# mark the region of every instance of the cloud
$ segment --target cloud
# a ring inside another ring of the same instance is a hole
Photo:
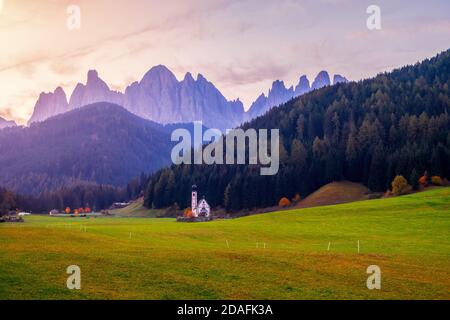
[[[414,1],[406,7],[396,2],[383,2],[391,9],[383,17],[383,30],[376,33],[368,32],[365,27],[366,12],[364,3],[354,0],[183,0],[133,0],[88,0],[65,1],[59,0],[27,1],[9,1],[0,19],[0,37],[13,46],[3,46],[0,55],[0,81],[6,85],[0,97],[0,105],[9,107],[7,112],[16,114],[29,112],[38,95],[18,97],[21,93],[32,94],[27,89],[37,91],[53,89],[60,83],[65,83],[64,89],[68,92],[70,86],[82,77],[89,68],[97,68],[114,89],[122,88],[151,66],[163,63],[179,75],[188,71],[203,74],[227,95],[249,100],[268,88],[273,80],[296,81],[300,72],[311,76],[323,68],[357,80],[382,70],[431,55],[450,45],[450,22],[443,13],[449,4],[431,4],[425,12]],[[73,2],[82,7],[82,31],[69,33],[65,27],[66,5]]]
[[[17,122],[15,123],[22,124],[26,123],[28,119],[28,115],[25,114],[25,115],[20,112],[18,112],[17,108],[7,107],[3,107],[5,108],[0,108],[0,117],[1,117],[7,120],[13,120]]]
[[[200,8],[195,6],[187,6],[185,10],[178,14],[167,17],[160,21],[153,20],[144,26],[128,32],[120,33],[114,33],[109,36],[94,40],[90,44],[81,46],[68,52],[59,53],[55,54],[53,49],[46,53],[37,53],[26,54],[22,57],[18,57],[14,62],[0,65],[0,72],[23,68],[42,63],[49,63],[54,64],[56,71],[60,70],[64,73],[67,72],[67,68],[58,67],[58,65],[65,64],[67,60],[82,57],[90,54],[104,46],[116,43],[120,43],[135,38],[143,36],[150,32],[159,33],[171,32],[177,30],[182,30],[187,24],[191,23],[200,15],[209,15],[211,12],[227,8],[243,1],[234,0],[230,1],[222,0],[212,2],[207,1],[206,5]],[[129,53],[135,53],[153,47],[148,41],[139,46],[135,46],[133,49],[118,55],[120,57]],[[183,33],[184,37],[188,36],[202,38],[202,33],[197,30],[190,34]],[[242,23],[239,27],[239,32],[243,32],[250,27]],[[26,19],[21,22],[28,22],[32,19]],[[55,62],[55,60],[61,60],[65,62]],[[54,5],[58,2],[54,0]]]
[[[268,80],[272,81],[278,79],[282,78],[288,75],[292,68],[289,63],[282,63],[267,57],[256,56],[249,58],[236,59],[231,62],[205,63],[197,65],[180,65],[172,66],[171,68],[174,72],[179,73],[193,72],[196,70],[207,78],[214,77],[215,82],[220,83],[220,85],[226,87],[253,84]]]
[[[267,80],[273,80],[286,77],[291,69],[290,65],[280,63],[267,58],[268,59],[252,59],[243,64],[239,62],[217,68],[215,68],[218,80],[225,86],[246,85],[256,83]]]
[[[14,114],[12,108],[9,107],[5,107],[0,109],[0,116],[5,119],[12,119],[14,118]]]

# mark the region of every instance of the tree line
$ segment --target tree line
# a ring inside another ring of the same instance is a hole
[[[115,202],[122,202],[142,196],[142,191],[148,178],[144,173],[133,179],[128,183],[126,187],[120,188],[108,185],[87,184],[82,184],[70,187],[65,187],[53,192],[45,192],[36,196],[16,194],[3,188],[0,188],[0,215],[6,215],[17,210],[21,211],[37,213],[47,213],[54,209],[62,212],[66,208],[89,208],[94,211],[98,211],[109,208]]]

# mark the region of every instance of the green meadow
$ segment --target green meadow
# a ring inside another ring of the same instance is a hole
[[[425,192],[401,197],[357,202],[349,204],[269,213],[232,220],[223,220],[197,224],[178,223],[173,219],[126,218],[67,219],[38,216],[25,217],[25,224],[0,224],[0,299],[450,299],[450,188],[439,188]],[[72,264],[81,267],[81,290],[72,291],[66,288],[66,268]],[[369,265],[378,265],[381,269],[381,290],[368,290],[366,284],[368,275],[366,271]]]

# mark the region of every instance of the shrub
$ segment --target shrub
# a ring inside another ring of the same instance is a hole
[[[296,194],[292,200],[293,203],[298,203],[302,200],[300,195],[298,194]]]
[[[431,182],[433,185],[440,186],[444,185],[442,178],[439,176],[435,176],[431,177]]]
[[[288,198],[284,197],[282,198],[281,198],[279,202],[279,206],[283,208],[288,207],[292,205],[291,201]]]
[[[394,195],[400,195],[405,191],[408,186],[407,180],[402,176],[400,175],[401,176],[396,176],[392,183],[392,191]]]
[[[189,218],[191,218],[193,216],[193,212],[192,212],[191,208],[186,208],[184,211],[184,217]]]
[[[419,182],[419,183],[422,187],[426,187],[428,185],[427,176],[423,175],[425,176],[420,177]]]

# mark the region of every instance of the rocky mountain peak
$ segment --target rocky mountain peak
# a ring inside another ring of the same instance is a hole
[[[312,90],[319,89],[323,87],[331,85],[331,82],[330,77],[327,71],[321,71],[317,76],[314,81],[311,87]]]
[[[64,91],[60,86],[53,92],[48,93],[42,92],[39,97],[35,105],[33,113],[28,123],[43,121],[48,118],[68,111],[68,104],[66,95]]]
[[[157,65],[159,66],[152,67],[144,76],[141,82],[148,82],[148,81],[152,82],[157,81],[166,82],[170,81],[171,82],[177,82],[175,75],[165,66],[163,65]]]
[[[299,79],[299,83],[298,84],[295,88],[295,95],[298,96],[302,95],[310,91],[310,83],[306,75],[302,75]]]
[[[87,76],[87,83],[94,82],[98,80],[99,79],[98,72],[95,70],[89,70]]]
[[[203,76],[203,75],[199,73],[197,76],[197,80],[196,81],[201,84],[210,82]]]
[[[184,81],[187,82],[195,82],[195,81],[191,73],[189,72],[187,72],[184,78]]]
[[[272,94],[283,93],[287,90],[286,89],[284,82],[285,81],[277,80],[272,83],[272,87],[269,92],[269,96]]]
[[[349,81],[346,78],[338,74],[335,74],[333,80],[333,84],[343,83],[347,83]]]
[[[78,83],[73,92],[70,99],[69,104],[69,110],[77,109],[83,106],[99,102],[108,102],[118,104],[122,104],[123,100],[122,94],[110,90],[108,85],[100,78],[96,70],[89,70],[87,74],[87,80],[85,85]]]

